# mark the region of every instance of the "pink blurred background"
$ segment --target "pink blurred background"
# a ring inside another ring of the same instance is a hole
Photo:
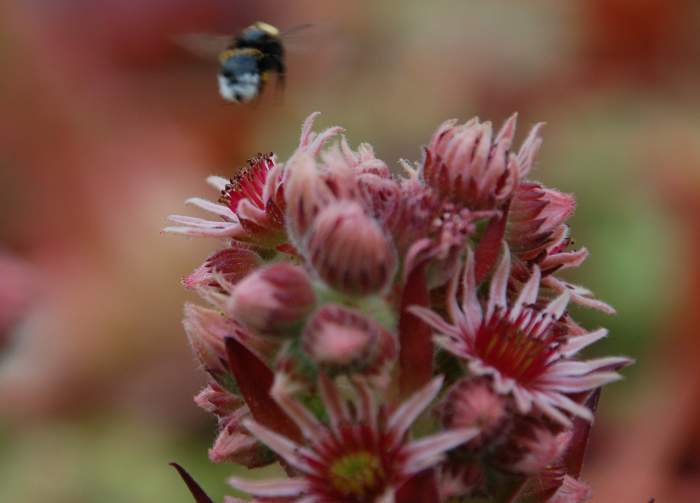
[[[601,351],[630,354],[638,359],[625,381],[605,391],[584,475],[599,502],[700,502],[700,377],[698,332],[700,288],[700,92],[700,4],[692,0],[473,0],[405,1],[323,1],[145,0],[138,2],[71,0],[4,1],[0,6],[0,54],[3,65],[0,100],[0,502],[191,501],[166,462],[175,459],[187,465],[218,499],[225,492],[224,479],[235,467],[209,464],[205,455],[216,425],[190,401],[202,382],[179,323],[185,294],[178,283],[217,243],[161,235],[167,213],[181,211],[184,198],[209,194],[202,178],[213,173],[229,176],[253,153],[273,150],[284,159],[294,146],[302,119],[313,110],[323,111],[322,125],[344,124],[352,142],[371,141],[381,157],[392,163],[401,157],[417,159],[433,128],[445,118],[478,116],[499,123],[517,109],[523,130],[539,119],[548,123],[536,179],[579,197],[572,235],[592,253],[575,277],[620,311],[614,318],[583,310],[574,313],[587,327],[608,326],[612,335]],[[289,57],[288,87],[280,100],[272,91],[251,107],[225,104],[216,93],[216,65],[196,59],[172,41],[179,35],[201,31],[232,33],[258,19],[286,28],[312,22],[305,48],[301,35]]]

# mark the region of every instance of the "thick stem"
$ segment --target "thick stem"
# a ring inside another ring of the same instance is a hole
[[[433,365],[433,357],[432,330],[428,325],[408,311],[408,307],[413,305],[429,307],[429,294],[425,271],[425,264],[420,264],[414,268],[407,278],[402,293],[400,307],[399,330],[400,351],[399,358],[399,389],[401,397],[406,397],[429,381],[432,377]]]

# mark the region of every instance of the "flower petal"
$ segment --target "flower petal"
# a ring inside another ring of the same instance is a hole
[[[301,478],[276,479],[260,480],[249,480],[232,477],[227,481],[231,486],[237,489],[256,496],[265,497],[292,497],[302,495],[308,488],[308,482]]]
[[[394,443],[399,442],[414,421],[438,394],[441,388],[443,381],[443,376],[438,376],[420,389],[415,392],[395,410],[388,419],[386,429],[394,435]]]

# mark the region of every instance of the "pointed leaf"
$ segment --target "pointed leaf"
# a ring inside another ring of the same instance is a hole
[[[196,503],[213,503],[213,501],[185,469],[175,462],[171,462],[170,465],[175,468],[189,489]]]
[[[475,251],[475,277],[477,285],[482,281],[493,267],[497,260],[500,254],[509,210],[510,201],[504,206],[501,217],[492,217],[480,240]]]
[[[591,422],[581,418],[574,419],[573,435],[563,461],[567,474],[578,480],[582,470],[584,457],[588,443],[592,426]],[[586,402],[586,406],[595,415],[601,391],[600,387],[591,393]]]
[[[273,399],[270,394],[274,378],[272,371],[253,353],[233,337],[225,337],[225,343],[230,366],[242,395],[253,416],[258,422],[279,433],[297,441],[302,441],[301,432]]]

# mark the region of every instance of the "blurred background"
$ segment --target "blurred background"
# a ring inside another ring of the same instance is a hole
[[[370,141],[384,160],[416,159],[435,126],[445,118],[479,116],[499,124],[514,111],[520,111],[520,138],[534,121],[547,121],[536,179],[578,197],[578,210],[571,222],[576,243],[588,247],[592,257],[570,276],[619,309],[615,318],[578,308],[575,314],[587,328],[610,327],[611,335],[595,352],[634,355],[639,364],[625,371],[627,380],[605,389],[584,474],[599,502],[698,502],[700,495],[700,260],[700,4],[695,0],[504,0],[368,1],[107,0],[5,0],[0,3],[0,387],[0,501],[70,503],[192,501],[167,462],[176,460],[187,466],[218,501],[226,491],[224,481],[233,466],[209,464],[206,453],[215,433],[215,420],[195,407],[191,397],[205,381],[192,358],[180,322],[185,293],[179,283],[218,243],[161,235],[167,213],[184,211],[183,200],[191,195],[212,196],[202,178],[213,173],[230,176],[252,153],[274,151],[285,159],[295,146],[301,121],[313,110],[323,111],[320,126],[343,124],[352,142]],[[257,19],[285,28],[313,22],[306,47],[303,32],[290,44],[288,86],[282,98],[270,89],[259,103],[243,107],[222,102],[216,88],[216,64],[198,60],[173,43],[175,36],[195,32],[233,33]]]

